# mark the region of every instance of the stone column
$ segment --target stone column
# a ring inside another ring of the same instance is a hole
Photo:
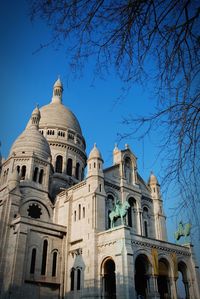
[[[142,209],[139,209],[138,214],[139,212],[139,229],[138,233],[141,235],[143,235],[143,230],[142,215]]]
[[[157,276],[155,275],[149,275],[148,278],[147,282],[148,286],[147,284],[148,294],[148,298],[155,299],[160,299],[160,296],[158,290],[157,280]]]
[[[76,158],[72,160],[72,176],[75,177],[76,173]]]
[[[190,282],[186,281],[183,280],[184,285],[185,287],[186,299],[189,299],[190,298],[189,289],[189,283]]]
[[[171,299],[177,299],[177,295],[176,280],[178,278],[173,277],[169,277],[167,280],[168,284],[168,293]]]
[[[62,173],[65,173],[66,175],[67,169],[67,159],[66,155],[64,156],[63,157],[63,164]]]

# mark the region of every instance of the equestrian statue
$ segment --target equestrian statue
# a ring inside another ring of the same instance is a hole
[[[185,241],[186,243],[186,238],[190,235],[191,227],[192,226],[191,223],[186,223],[184,226],[182,221],[180,221],[178,225],[178,229],[174,234],[175,240],[178,241],[181,237],[185,237]]]
[[[125,217],[130,206],[130,205],[127,201],[123,202],[123,204],[118,200],[115,205],[114,209],[109,213],[109,217],[111,222],[111,228],[115,227],[114,226],[114,221],[118,218],[120,217],[121,219],[121,224],[125,224],[124,221],[124,217]]]

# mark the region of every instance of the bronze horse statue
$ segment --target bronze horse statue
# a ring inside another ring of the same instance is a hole
[[[111,228],[115,227],[114,226],[114,220],[120,217],[121,219],[121,224],[124,224],[124,222],[123,218],[125,217],[130,206],[130,205],[126,200],[122,205],[119,200],[115,205],[115,208],[109,213],[109,217],[111,222]]]
[[[175,240],[178,241],[181,237],[185,237],[185,241],[186,239],[190,234],[191,228],[192,225],[190,223],[186,223],[185,226],[183,225],[182,221],[180,221],[178,226],[178,230],[174,233]]]

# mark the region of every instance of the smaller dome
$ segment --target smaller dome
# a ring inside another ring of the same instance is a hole
[[[157,178],[153,173],[152,171],[151,174],[149,178],[149,184],[158,184],[158,182]]]
[[[95,143],[93,148],[90,153],[89,156],[88,160],[96,158],[94,159],[98,158],[96,159],[101,159],[102,161],[102,157],[100,152],[96,146],[96,143]]]
[[[38,131],[38,125],[40,116],[40,112],[38,108],[36,107],[33,112],[30,120],[26,128],[23,132],[16,140],[13,144],[10,151],[10,155],[14,154],[17,155],[21,155],[25,154],[32,155],[34,154],[40,158],[47,160],[51,155],[50,148],[48,143],[44,136]]]

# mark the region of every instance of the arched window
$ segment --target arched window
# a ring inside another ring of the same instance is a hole
[[[128,226],[130,227],[134,226],[132,224],[132,210],[131,205],[128,210]]]
[[[80,290],[81,286],[81,270],[79,269],[77,269],[77,290]]]
[[[76,211],[74,211],[74,221],[76,221]]]
[[[73,291],[74,289],[75,274],[75,270],[73,267],[71,270],[71,274],[70,275],[71,279],[70,290]]]
[[[58,155],[56,159],[56,163],[55,172],[60,173],[62,173],[63,157],[60,155]]]
[[[127,183],[131,184],[132,182],[132,165],[131,160],[128,156],[125,160],[125,175],[127,182]]]
[[[78,215],[80,221],[81,217],[81,205],[79,203],[79,217]]]
[[[134,227],[136,230],[137,232],[136,225],[137,227],[136,214],[134,213],[136,208],[136,200],[132,197],[128,199],[128,201],[130,205],[129,209],[128,210],[128,226],[130,227]]]
[[[38,167],[35,167],[33,175],[33,181],[36,182],[37,181],[38,171]]]
[[[67,175],[72,176],[72,160],[70,157],[67,161]]]
[[[24,180],[25,179],[26,171],[26,167],[27,166],[23,165],[21,171],[21,180]]]
[[[43,246],[42,259],[41,274],[41,275],[45,275],[46,271],[47,254],[48,245],[48,241],[46,240],[44,240]]]
[[[79,174],[80,164],[78,162],[76,165],[76,171],[75,175],[76,179],[79,179]]]
[[[43,177],[44,171],[45,170],[41,169],[39,175],[39,182],[41,185],[43,181]]]
[[[108,221],[107,228],[111,228],[111,221],[109,216],[111,212],[111,210],[108,210],[108,214],[107,217]]]
[[[82,168],[81,174],[81,178],[83,181],[84,177],[84,168]]]
[[[16,168],[18,173],[20,173],[20,166],[18,164]]]
[[[83,207],[83,218],[85,218],[85,207]]]
[[[143,210],[143,217],[144,223],[143,221],[144,232],[144,236],[147,237],[148,237],[149,233],[148,229],[149,221],[149,211],[147,207],[144,207]]]
[[[57,261],[57,252],[55,252],[57,251],[53,252],[53,256],[52,269],[52,277],[55,277],[56,275]]]
[[[147,221],[144,221],[144,233],[145,237],[148,237],[148,226]]]
[[[33,247],[31,257],[30,272],[32,274],[34,274],[35,270],[36,255],[36,249],[34,248]]]

